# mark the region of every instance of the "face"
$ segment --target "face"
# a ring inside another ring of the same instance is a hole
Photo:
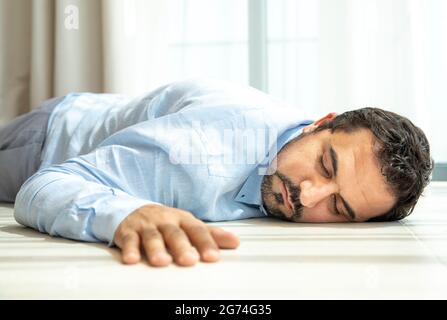
[[[305,133],[297,139],[290,142],[277,154],[277,169],[275,174],[264,176],[261,191],[264,206],[269,214],[287,220],[298,222],[362,222],[385,213],[393,207],[395,200],[385,182],[385,178],[380,172],[379,164],[374,153],[374,149],[377,145],[372,133],[366,129],[361,129],[348,133],[340,131],[332,133],[327,129],[316,133]]]

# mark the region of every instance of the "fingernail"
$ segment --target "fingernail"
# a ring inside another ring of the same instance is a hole
[[[139,257],[137,253],[133,252],[129,252],[131,253],[127,253],[124,260],[125,260],[126,263],[131,263],[129,264],[135,263],[139,261]]]
[[[218,251],[213,249],[208,249],[210,250],[206,250],[203,254],[204,259],[207,261],[215,261],[219,259],[219,253]]]
[[[198,254],[196,250],[191,250],[184,253],[180,256],[179,262],[182,264],[187,264],[187,265],[195,263],[198,259],[199,258]]]
[[[158,252],[153,255],[151,259],[150,259],[153,264],[160,265],[168,264],[172,262],[172,259],[170,255],[164,252]]]

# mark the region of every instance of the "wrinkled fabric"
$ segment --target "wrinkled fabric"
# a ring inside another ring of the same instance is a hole
[[[18,117],[6,125],[0,128],[0,201],[5,202],[14,202],[17,194],[22,184],[33,174],[37,171],[41,163],[41,153],[45,140],[48,122],[52,112],[63,99],[63,97],[58,97],[46,101],[36,109],[31,112]]]
[[[16,198],[15,217],[18,222],[55,236],[87,241],[103,241],[112,245],[114,233],[121,221],[134,210],[147,204],[157,203],[190,211],[198,218],[205,221],[224,221],[266,216],[260,205],[260,179],[281,147],[288,141],[299,134],[304,126],[312,122],[296,108],[291,108],[256,89],[210,79],[189,79],[168,84],[144,95],[134,98],[109,94],[76,93],[68,95],[52,114],[40,170],[25,182]]]

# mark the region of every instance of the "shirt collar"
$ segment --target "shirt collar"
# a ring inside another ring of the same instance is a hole
[[[267,215],[266,211],[262,204],[260,187],[262,183],[263,175],[259,174],[258,167],[261,165],[265,165],[269,158],[268,159],[268,155],[250,174],[243,184],[239,192],[235,196],[234,200],[248,205],[255,206],[259,207],[262,212]],[[281,150],[287,143],[299,135],[302,131],[304,127],[312,123],[312,121],[303,121],[298,125],[285,131],[277,140],[277,150]]]

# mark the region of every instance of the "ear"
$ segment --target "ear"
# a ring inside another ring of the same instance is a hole
[[[303,130],[304,133],[308,133],[313,131],[318,127],[334,119],[337,115],[337,113],[333,112],[331,112],[322,118],[305,127]]]

